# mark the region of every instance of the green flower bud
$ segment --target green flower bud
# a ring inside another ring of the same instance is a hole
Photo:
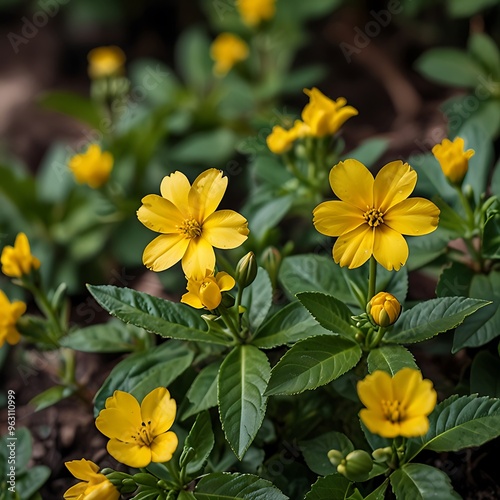
[[[241,288],[245,288],[249,286],[255,279],[257,274],[258,267],[257,262],[255,256],[253,252],[248,252],[245,256],[241,258],[236,267],[235,278],[236,281]]]
[[[274,247],[267,247],[263,253],[261,263],[263,267],[267,270],[270,276],[273,286],[276,286],[277,279],[280,266],[281,265],[282,257],[278,249]]]
[[[340,464],[341,464],[344,459],[344,455],[338,450],[333,449],[328,452],[328,458],[332,464],[332,465],[336,467]]]
[[[179,464],[181,468],[185,468],[188,463],[193,459],[196,453],[195,454],[195,449],[191,447],[187,447],[189,448],[184,448],[179,460]]]
[[[373,467],[373,462],[369,454],[363,450],[354,450],[345,457],[345,464],[338,464],[337,471],[351,481],[363,481],[367,479],[369,473]]]
[[[401,312],[401,305],[397,299],[392,294],[385,292],[380,292],[373,297],[367,306],[367,311],[376,325],[384,327],[387,327],[395,323]]]
[[[392,458],[392,448],[390,447],[387,447],[383,448],[379,448],[375,450],[372,452],[372,456],[375,462],[380,463],[384,463],[388,461]]]
[[[142,485],[147,486],[156,487],[158,479],[154,476],[150,474],[146,473],[137,473],[132,476],[132,478],[138,485]]]

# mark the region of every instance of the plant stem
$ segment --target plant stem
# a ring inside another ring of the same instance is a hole
[[[368,289],[367,304],[369,303],[372,298],[375,294],[376,286],[376,281],[377,263],[373,255],[370,257],[369,278]]]

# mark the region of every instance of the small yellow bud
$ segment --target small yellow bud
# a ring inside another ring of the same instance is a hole
[[[87,149],[85,153],[74,155],[69,161],[68,166],[73,173],[76,181],[81,184],[86,184],[95,189],[100,187],[107,182],[113,167],[114,159],[110,152],[102,151],[99,145],[95,144],[91,144]]]
[[[468,164],[469,160],[475,153],[475,151],[471,149],[464,151],[464,138],[456,137],[452,143],[449,139],[444,139],[440,144],[436,144],[432,149],[432,152],[438,161],[445,176],[453,184],[460,185],[462,182],[468,170]]]
[[[213,70],[215,75],[221,77],[225,76],[237,63],[243,61],[249,57],[249,48],[245,41],[236,35],[229,33],[220,33],[212,43],[210,49],[210,55],[215,63]]]
[[[390,447],[386,447],[384,448],[379,448],[375,450],[372,452],[372,456],[375,462],[379,463],[383,463],[386,462],[391,459],[392,455],[392,448]]]
[[[332,465],[336,467],[340,465],[344,460],[344,455],[338,450],[333,449],[329,451],[327,455],[329,460],[332,464]]]
[[[245,256],[241,258],[236,267],[235,275],[235,279],[239,287],[244,288],[249,286],[255,279],[257,274],[258,268],[257,261],[253,252],[248,252]]]
[[[384,327],[387,327],[395,323],[401,312],[401,305],[397,299],[392,294],[385,292],[378,292],[371,300],[367,306],[367,311],[376,325]]]
[[[15,278],[20,278],[29,274],[33,270],[39,269],[41,264],[39,259],[32,255],[28,238],[24,233],[18,233],[15,240],[14,246],[5,246],[1,254],[0,260],[2,267],[2,272],[7,276]]]
[[[351,481],[362,481],[366,480],[369,473],[373,467],[373,462],[368,452],[361,450],[354,450],[345,457],[345,465],[341,464],[337,467],[337,471]]]
[[[106,77],[115,76],[122,74],[126,58],[124,52],[118,46],[105,46],[92,49],[88,55],[88,60],[89,64],[88,68],[88,72],[91,79],[98,79]]]

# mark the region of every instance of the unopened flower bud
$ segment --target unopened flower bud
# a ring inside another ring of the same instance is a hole
[[[195,454],[195,449],[191,447],[189,447],[184,449],[181,455],[179,460],[179,464],[181,468],[185,468],[188,464],[194,457],[196,453]]]
[[[367,311],[376,325],[384,327],[387,327],[395,323],[401,312],[401,305],[397,299],[392,294],[385,292],[380,292],[373,297],[367,306]]]
[[[362,481],[366,480],[369,473],[373,467],[373,462],[369,454],[363,450],[354,450],[345,457],[345,464],[341,463],[337,468],[337,472],[343,475],[348,479],[352,481]]]
[[[235,278],[236,281],[241,288],[245,288],[249,286],[255,279],[257,274],[258,267],[257,262],[255,256],[253,252],[248,252],[245,256],[241,258],[236,267]]]
[[[333,449],[328,452],[328,458],[332,465],[336,467],[340,464],[341,464],[344,459],[344,455],[338,450]]]
[[[392,455],[392,448],[390,447],[386,447],[384,448],[379,448],[375,450],[372,452],[372,456],[375,462],[379,463],[383,463],[386,462],[391,459]]]
[[[266,270],[268,272],[274,287],[276,286],[278,275],[279,269],[282,261],[282,257],[278,249],[274,247],[267,247],[263,253],[261,263]]]

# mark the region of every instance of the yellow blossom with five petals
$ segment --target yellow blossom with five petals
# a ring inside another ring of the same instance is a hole
[[[214,74],[221,77],[226,75],[233,67],[237,63],[243,61],[248,58],[249,52],[248,44],[239,37],[230,33],[220,33],[212,43],[210,49],[210,56],[215,61],[214,70]]]
[[[218,272],[214,277],[214,272],[207,272],[203,278],[196,279],[188,278],[187,289],[189,291],[182,296],[181,301],[195,308],[199,309],[204,307],[210,310],[214,310],[220,305],[222,298],[221,292],[231,290],[235,285],[235,279],[226,272]]]
[[[326,96],[318,88],[304,89],[304,91],[310,98],[310,102],[303,108],[302,115],[302,120],[309,128],[309,135],[316,137],[324,137],[328,135],[334,135],[348,119],[358,114],[357,109],[352,106],[346,105],[347,101],[344,97],[339,97],[335,102]]]
[[[456,137],[453,142],[446,138],[439,144],[437,144],[432,148],[432,152],[439,163],[444,174],[452,184],[460,184],[468,171],[468,164],[469,160],[476,152],[472,149],[465,150],[464,138]]]
[[[357,383],[358,396],[365,407],[359,414],[362,421],[371,432],[387,438],[394,438],[399,436],[411,438],[423,435],[428,431],[429,425],[428,415],[434,410],[437,400],[437,395],[430,380],[423,380],[421,371],[411,368],[403,368],[392,377],[385,371],[377,370]]]
[[[6,342],[11,345],[17,344],[20,340],[21,336],[17,329],[16,324],[19,319],[26,311],[26,304],[21,301],[10,302],[4,291],[0,290],[0,349],[3,345]]]
[[[88,68],[88,72],[91,79],[97,79],[112,76],[117,76],[122,74],[126,58],[122,49],[116,46],[103,46],[92,49],[87,56],[89,64]]]
[[[375,179],[368,169],[357,160],[349,159],[334,166],[329,175],[331,188],[340,201],[326,201],[317,206],[313,211],[315,228],[322,234],[338,238],[333,247],[333,257],[335,262],[350,269],[360,267],[373,255],[379,264],[389,270],[399,270],[406,262],[409,254],[408,247],[403,235],[420,236],[430,233],[437,228],[439,217],[439,209],[431,201],[421,198],[408,198],[414,189],[417,181],[417,173],[406,163],[399,161],[390,162],[379,171]]]
[[[73,486],[66,491],[63,498],[66,500],[119,500],[120,494],[116,487],[109,481],[104,474],[98,472],[99,468],[96,464],[91,461],[84,459],[71,461],[64,463],[73,476],[83,481]]]
[[[27,275],[33,270],[39,269],[41,264],[39,259],[32,255],[28,238],[25,233],[20,232],[16,237],[14,246],[5,246],[0,257],[0,261],[2,266],[2,272],[7,276],[17,278]]]
[[[145,396],[140,406],[134,396],[126,392],[117,390],[112,397],[107,398],[104,409],[100,411],[95,423],[100,432],[111,439],[107,445],[108,452],[118,461],[128,466],[138,468],[145,467],[152,462],[162,463],[170,460],[178,445],[178,439],[175,433],[169,430],[175,420],[176,410],[176,401],[170,398],[169,392],[166,388],[160,387],[155,389]]]
[[[106,151],[102,151],[99,145],[95,144],[91,144],[85,153],[74,155],[69,161],[69,168],[73,173],[77,182],[81,184],[87,184],[92,188],[100,188],[108,179],[112,169],[114,160],[112,154]]]
[[[240,15],[245,24],[253,27],[259,24],[263,21],[272,19],[274,17],[276,10],[276,5],[275,7],[276,0],[237,0],[236,4]]]
[[[158,272],[169,268],[182,259],[182,267],[185,275],[189,278],[197,278],[206,276],[206,271],[215,269],[215,254],[213,248],[230,249],[240,246],[247,238],[249,232],[246,219],[233,210],[216,210],[226,191],[228,180],[219,169],[209,169],[199,175],[191,185],[183,173],[175,172],[162,180],[160,190],[162,196],[148,195],[142,199],[142,204],[137,213],[138,218],[146,227],[161,234],[144,249],[143,262],[148,268]]]

